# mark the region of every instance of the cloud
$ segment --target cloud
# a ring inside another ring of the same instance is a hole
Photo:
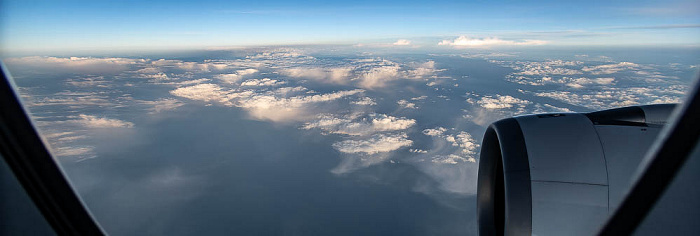
[[[173,95],[186,98],[193,100],[208,102],[215,102],[226,105],[233,105],[230,101],[233,97],[230,92],[225,91],[223,88],[215,84],[206,83],[208,84],[199,84],[192,86],[178,88],[169,92]]]
[[[302,128],[305,129],[311,129],[318,128],[330,133],[341,134],[356,136],[361,136],[373,134],[379,132],[404,130],[409,128],[417,122],[413,119],[408,119],[403,117],[399,118],[382,114],[370,114],[368,118],[364,118],[358,121],[354,121],[350,119],[337,117],[329,115],[322,115],[316,120],[305,124]]]
[[[441,195],[445,192],[466,196],[476,194],[478,170],[478,161],[473,158],[468,158],[464,161],[465,158],[455,155],[446,155],[442,156],[437,156],[429,162],[424,162],[416,163],[417,168],[431,178],[435,182],[431,183],[418,182],[413,190],[430,195]]]
[[[637,64],[630,62],[619,62],[621,63],[613,64],[609,64],[594,66],[588,66],[581,69],[594,75],[605,74],[611,74],[626,70],[628,70],[639,69],[641,66]]]
[[[359,105],[370,106],[378,104],[371,98],[369,97],[364,97],[359,100],[351,102],[351,104]]]
[[[514,74],[523,75],[573,75],[582,74],[582,72],[575,69],[568,68],[566,67],[577,66],[582,63],[578,61],[565,61],[557,60],[553,61],[549,61],[539,62],[518,62],[510,65],[514,69],[519,71]]]
[[[284,75],[289,76],[295,78],[302,78],[311,79],[324,82],[343,84],[347,83],[353,67],[344,67],[322,68],[318,68],[308,67],[306,68],[292,68],[284,69],[280,72]]]
[[[230,63],[220,62],[215,62],[205,61],[204,63],[194,62],[185,62],[180,60],[158,59],[160,60],[151,61],[151,65],[156,67],[163,68],[175,68],[183,70],[192,71],[205,72],[209,72],[213,70],[223,70],[230,66]]]
[[[608,85],[612,84],[615,80],[614,78],[597,78],[593,79],[585,78],[575,78],[577,79],[565,77],[564,76],[563,80],[566,81],[566,86],[573,88],[583,88],[587,85],[593,85],[591,84],[600,85]]]
[[[128,70],[130,65],[142,64],[148,61],[144,59],[114,58],[73,57],[47,57],[31,56],[33,57],[10,58],[2,60],[10,66],[21,66],[24,68],[36,70],[45,70],[50,71],[53,73],[116,73]]]
[[[311,116],[314,106],[309,106],[313,104],[332,101],[364,92],[365,91],[360,89],[340,91],[325,94],[305,95],[301,95],[290,97],[284,97],[290,94],[307,90],[302,87],[286,87],[271,91],[260,91],[250,90],[242,91],[228,90],[214,84],[200,84],[192,86],[178,88],[169,92],[173,95],[199,101],[211,102],[227,106],[234,106],[243,108],[247,110],[252,118],[273,121],[292,121],[307,120]]]
[[[412,103],[402,99],[402,100],[397,101],[397,103],[401,108],[408,109],[416,109],[418,108],[415,103]]]
[[[438,160],[442,160],[446,158],[452,162],[456,160],[460,160],[474,162],[470,160],[476,153],[476,149],[480,146],[472,136],[472,135],[466,132],[462,131],[455,134],[445,134],[448,130],[442,127],[437,127],[432,129],[424,129],[422,132],[424,135],[429,136],[436,138],[443,139],[448,142],[451,146],[460,148],[459,153],[452,153],[449,155],[439,157]],[[453,154],[457,154],[461,155],[462,159],[454,158],[449,156]],[[442,147],[442,145],[434,144],[435,146]],[[439,161],[432,161],[435,162],[441,162]]]
[[[423,79],[435,76],[436,73],[440,71],[444,71],[444,69],[436,69],[435,62],[433,61],[426,61],[428,62],[420,63],[421,64],[414,63],[413,65],[414,69],[407,71],[407,77],[411,79]]]
[[[236,73],[226,74],[219,74],[214,77],[218,79],[225,83],[231,84],[236,83],[241,80],[244,76],[253,74],[258,72],[258,70],[256,69],[249,68],[247,69],[237,70],[237,72]]]
[[[462,154],[471,156],[476,154],[476,149],[480,146],[473,137],[469,133],[462,131],[455,135],[455,139],[451,139],[449,135],[446,140],[447,140],[452,143],[453,146],[463,148],[461,149],[462,153]]]
[[[142,103],[152,107],[149,109],[151,114],[159,113],[165,111],[169,111],[174,110],[179,107],[184,105],[185,104],[176,99],[168,98],[158,100],[154,101],[142,101]]]
[[[646,104],[677,103],[681,102],[681,97],[687,89],[685,86],[672,85],[665,87],[641,87],[617,88],[607,87],[601,90],[575,92],[565,91],[556,91],[536,92],[535,95],[543,97],[547,97],[577,106],[586,107],[595,110],[599,110],[633,105]]]
[[[476,191],[476,179],[478,171],[478,162],[475,157],[480,144],[468,133],[463,131],[458,132],[442,127],[436,127],[423,130],[423,134],[431,137],[433,142],[429,150],[414,149],[414,156],[408,158],[407,162],[413,164],[418,169],[430,177],[438,185],[419,183],[413,190],[431,195],[447,192],[462,195],[473,195]]]
[[[417,101],[426,99],[427,97],[426,95],[422,95],[422,96],[411,98],[411,100]]]
[[[495,37],[479,38],[472,38],[465,36],[460,36],[453,40],[444,40],[437,44],[441,45],[457,47],[479,47],[502,46],[524,46],[539,45],[543,45],[548,43],[547,41],[537,40],[527,40],[521,41],[503,40]]]
[[[82,156],[91,156],[88,158],[95,157],[94,147],[88,146],[67,146],[63,147],[52,148],[51,152],[54,156],[61,157]]]
[[[112,119],[108,118],[94,116],[90,115],[81,114],[77,117],[79,118],[76,122],[90,128],[131,128],[135,125],[133,123],[116,119]]]
[[[425,129],[421,132],[425,135],[430,136],[441,136],[448,130],[445,128],[441,127],[437,127],[433,129]]]
[[[629,26],[611,27],[607,27],[603,29],[673,29],[694,28],[700,28],[700,24],[672,24],[668,25],[656,25],[636,26]],[[671,11],[671,13],[676,13],[679,11]]]
[[[409,149],[409,152],[414,153],[419,153],[424,154],[428,153],[428,151],[420,149]]]
[[[72,86],[78,87],[93,88],[105,88],[110,87],[110,83],[106,80],[105,80],[104,76],[95,76],[97,77],[93,77],[74,79],[68,79],[66,83]]]
[[[398,40],[391,45],[398,46],[406,46],[411,45],[411,41],[404,39],[400,39]]]
[[[390,152],[401,148],[413,145],[413,141],[408,139],[407,133],[400,133],[398,134],[378,134],[374,135],[368,139],[360,140],[346,140],[332,144],[335,149],[343,153],[354,154],[375,154],[385,152]]]
[[[370,89],[380,88],[386,86],[387,82],[399,79],[399,66],[395,65],[390,66],[385,66],[377,67],[373,68],[366,72],[361,75],[359,79],[359,86],[363,88]]]
[[[445,164],[451,164],[453,165],[458,164],[464,162],[470,162],[474,163],[477,161],[472,157],[466,158],[458,155],[452,154],[448,154],[450,155],[442,156],[436,156],[430,161],[434,163]]]
[[[272,92],[258,93],[248,91],[234,94],[236,97],[234,106],[245,108],[253,118],[258,119],[274,121],[292,121],[307,120],[315,113],[316,106],[309,106],[314,104],[333,101],[344,97],[351,96],[365,91],[360,89],[355,89],[322,94],[297,96],[286,98]]]
[[[269,86],[276,86],[286,84],[286,82],[267,78],[262,78],[264,79],[253,79],[245,81],[240,85],[243,86],[258,87]]]
[[[496,95],[495,97],[491,96],[485,96],[480,99],[477,103],[482,107],[488,109],[499,109],[510,108],[516,105],[522,106],[532,103],[529,101],[520,99],[507,95]]]
[[[223,74],[215,75],[214,78],[218,79],[225,83],[232,84],[237,82],[241,80],[242,76],[238,74],[234,73],[230,74]]]

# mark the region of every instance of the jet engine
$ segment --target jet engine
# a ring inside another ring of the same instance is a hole
[[[478,176],[477,211],[480,235],[593,235],[624,199],[636,170],[674,108],[674,104],[637,106],[587,113],[566,113],[531,115],[509,118],[495,122],[486,131],[483,139]]]

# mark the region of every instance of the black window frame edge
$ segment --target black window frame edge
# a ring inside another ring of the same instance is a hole
[[[661,132],[641,163],[642,167],[638,171],[633,185],[622,203],[599,231],[597,235],[631,235],[643,221],[663,194],[694,150],[700,136],[700,79],[699,74],[685,100],[673,112],[669,123]]]
[[[2,77],[0,83],[0,135],[0,151],[7,164],[33,202],[53,229],[59,235],[105,235],[100,226],[94,219],[72,187],[40,137],[17,93],[16,87],[4,65],[0,61],[0,73]]]

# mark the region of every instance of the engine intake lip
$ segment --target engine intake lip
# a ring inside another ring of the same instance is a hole
[[[528,156],[524,138],[520,125],[513,117],[493,123],[487,130],[482,141],[478,178],[477,208],[479,231],[479,235],[530,235],[532,231],[532,198]]]

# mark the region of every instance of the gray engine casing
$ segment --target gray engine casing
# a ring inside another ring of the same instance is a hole
[[[482,143],[478,179],[477,210],[480,235],[593,235],[621,202],[641,161],[674,108],[675,104],[664,104],[621,108],[584,114],[578,113],[567,113],[532,115],[509,118],[495,122],[487,129]]]

